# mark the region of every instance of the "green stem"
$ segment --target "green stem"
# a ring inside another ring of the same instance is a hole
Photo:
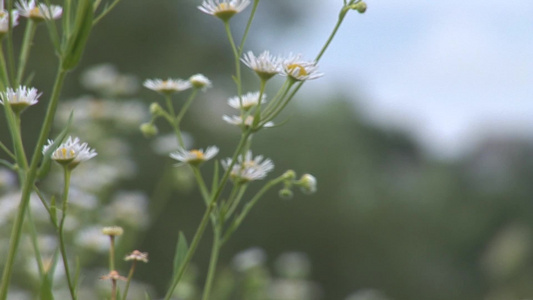
[[[240,58],[241,54],[242,56],[244,45],[246,40],[253,20],[260,0],[254,0],[254,2],[250,16],[247,23],[246,28],[244,32],[243,37],[239,46],[239,53],[238,57]]]
[[[7,37],[7,54],[8,60],[7,71],[9,79],[10,82],[14,82],[15,57],[13,47],[13,20],[12,16],[13,4],[14,0],[8,0],[7,3],[7,11],[8,9],[10,15],[9,17],[9,21]]]
[[[198,89],[195,88],[181,109],[177,117],[176,118],[176,124],[179,126],[185,114],[188,110],[192,102],[195,98],[198,92]]]
[[[60,92],[66,76],[66,71],[59,69],[55,82],[48,108],[38,140],[34,150],[30,166],[23,183],[22,190],[21,200],[11,233],[6,263],[3,270],[0,286],[0,300],[6,299],[13,270],[13,267],[19,244],[26,209],[28,205],[31,193],[37,173],[38,165],[42,156],[42,148],[50,131],[58,104]]]
[[[213,243],[211,253],[208,271],[206,282],[204,288],[202,300],[209,300],[209,298],[214,279],[215,275],[216,267],[217,264],[221,246],[220,241],[220,228],[218,228],[216,224],[214,230]]]
[[[115,269],[115,237],[114,235],[110,235],[110,240],[109,259],[109,267],[110,271],[114,271]]]
[[[211,200],[203,216],[197,229],[185,258],[179,269],[175,278],[167,292],[164,299],[169,300],[178,284],[192,258],[196,251],[196,249],[204,233],[209,220],[222,191],[223,190],[239,154],[246,143],[248,137],[251,133],[251,131],[247,131],[241,135],[240,141],[232,157],[232,163],[228,167],[216,191],[211,196]]]
[[[284,181],[286,176],[283,175],[274,179],[269,182],[246,204],[241,213],[234,221],[225,233],[223,238],[221,242],[223,246],[230,237],[234,231],[238,228],[244,219],[253,207],[262,196],[270,189],[276,185]]]
[[[24,72],[28,59],[32,43],[36,30],[36,24],[33,20],[29,19],[25,31],[21,47],[21,50],[19,60],[19,64],[17,72],[17,75],[14,86],[18,86],[21,84]]]
[[[64,223],[67,215],[68,205],[68,196],[70,183],[71,171],[67,166],[64,166],[64,186],[62,204],[62,215],[59,226],[59,244],[65,272],[70,293],[73,300],[77,299],[75,292],[75,288],[73,284],[72,279],[70,275],[70,269],[69,267],[64,238]]]
[[[38,241],[38,236],[37,232],[31,211],[29,208],[27,211],[28,225],[30,233],[30,237],[32,245],[35,255],[36,262],[38,267],[40,278],[45,274],[44,266],[42,261],[42,257],[40,251]]]
[[[126,286],[125,284],[124,294],[122,298],[123,300],[127,300],[127,296],[130,284],[134,273],[137,261],[133,259],[132,263],[127,279]]]
[[[0,87],[2,91],[6,90],[6,88],[10,86],[10,82],[5,59],[3,48],[0,43],[1,50],[0,48],[0,67],[1,85]]]
[[[204,180],[197,166],[191,166],[201,193],[205,203],[207,204],[205,205],[209,205],[210,196],[206,185]]]
[[[15,160],[16,158],[14,154],[0,141],[0,147],[4,152],[10,156],[10,158]]]
[[[232,204],[227,211],[225,215],[229,219],[238,206],[247,188],[247,185],[243,185],[239,190],[239,192],[236,197]]]
[[[93,27],[94,26],[104,17],[121,1],[119,0],[115,0],[112,4],[107,7],[98,17],[94,19],[93,23]]]
[[[241,98],[242,92],[241,70],[240,69],[240,52],[236,47],[234,39],[232,35],[230,26],[228,21],[225,21],[224,23],[229,42],[230,42],[232,50],[234,55],[236,76],[235,77],[237,88],[238,93],[238,97]],[[241,107],[242,105],[242,98],[241,101]]]

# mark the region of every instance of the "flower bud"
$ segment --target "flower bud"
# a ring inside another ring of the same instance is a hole
[[[296,178],[296,175],[295,171],[291,170],[287,170],[283,175],[283,178],[286,180],[292,180]]]
[[[356,10],[361,14],[365,12],[367,8],[367,4],[363,1],[361,1],[357,3],[350,6],[351,9]]]
[[[108,227],[104,227],[101,232],[105,235],[112,236],[119,236],[123,234],[123,228],[118,226],[112,226]]]
[[[299,181],[298,185],[299,184],[301,189],[303,193],[310,194],[315,193],[317,190],[317,181],[315,177],[313,175],[309,174],[304,174]]]
[[[149,108],[150,109],[150,113],[155,117],[161,116],[164,112],[163,108],[157,103],[155,102],[151,104]]]
[[[158,134],[158,130],[156,126],[150,122],[146,123],[141,124],[140,129],[144,136],[148,138],[151,137],[152,137]]]
[[[286,188],[283,189],[279,191],[279,196],[284,199],[291,199],[293,197],[293,193],[290,189]]]

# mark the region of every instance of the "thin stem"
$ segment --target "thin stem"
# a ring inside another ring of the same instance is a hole
[[[238,93],[238,97],[241,98],[242,92],[242,82],[241,78],[240,61],[240,52],[236,47],[234,39],[232,35],[230,25],[228,21],[225,21],[224,23],[229,42],[230,42],[232,50],[234,55],[236,76],[235,77],[237,88]]]
[[[59,69],[55,82],[48,108],[38,140],[34,150],[30,166],[23,183],[22,190],[21,200],[12,230],[9,245],[9,249],[6,262],[4,268],[0,285],[0,300],[6,299],[13,268],[22,230],[22,225],[24,221],[25,212],[29,202],[30,196],[34,183],[37,174],[38,164],[42,156],[42,148],[50,131],[59,100],[60,92],[66,76],[66,71]]]
[[[94,26],[104,17],[121,1],[119,0],[115,0],[112,4],[107,7],[99,16],[95,18],[93,22],[93,26]]]
[[[239,192],[236,197],[231,206],[226,213],[226,215],[224,215],[228,218],[231,217],[231,216],[238,206],[247,188],[247,185],[243,185],[240,189]]]
[[[210,259],[207,277],[206,282],[204,288],[202,300],[209,300],[209,298],[214,279],[215,273],[221,246],[220,241],[220,229],[215,225],[213,242]]]
[[[27,212],[28,222],[30,234],[30,237],[32,245],[35,255],[36,262],[38,267],[40,277],[42,278],[43,274],[45,274],[42,258],[40,251],[37,237],[38,237],[37,231],[35,225],[32,214],[30,209],[28,209]]]
[[[15,160],[16,158],[14,154],[0,141],[0,148],[13,159]]]
[[[181,132],[178,125],[176,121],[176,116],[173,103],[172,104],[172,99],[170,94],[165,94],[165,100],[168,112],[164,114],[165,119],[170,123],[176,135],[178,142],[181,147],[184,147],[184,141]]]
[[[0,43],[1,50],[0,48],[0,67],[1,85],[0,87],[2,91],[6,90],[6,88],[10,86],[10,82],[8,73],[7,69],[7,65],[5,59],[3,48]]]
[[[59,233],[60,250],[63,262],[66,277],[71,297],[74,300],[77,298],[75,292],[75,288],[73,284],[72,279],[70,275],[70,269],[68,263],[68,259],[65,246],[64,235],[64,223],[67,215],[68,203],[68,196],[70,183],[71,171],[67,166],[64,166],[64,187],[62,201],[62,215],[59,226]]]
[[[124,294],[122,298],[123,300],[127,300],[127,296],[130,284],[134,273],[137,261],[133,259],[132,263],[127,279],[127,281],[125,287]]]
[[[14,82],[16,87],[22,82],[22,78],[25,70],[33,40],[36,30],[36,24],[33,20],[29,19],[25,31],[21,47],[21,53],[19,59],[19,64],[17,72],[17,76],[15,82]]]
[[[239,59],[241,55],[242,55],[245,42],[247,38],[253,19],[255,15],[256,10],[260,0],[254,0],[254,2],[250,16],[247,23],[246,28],[243,35],[241,42],[239,46]]]
[[[7,51],[8,63],[7,68],[10,80],[10,83],[14,81],[15,55],[14,56],[13,42],[13,17],[12,13],[13,9],[13,0],[8,0],[7,3],[7,10],[9,11],[10,17],[9,15],[9,20],[7,36]]]
[[[176,118],[176,124],[179,126],[185,114],[188,110],[192,102],[195,98],[198,92],[198,90],[199,89],[195,88],[181,109],[177,117]]]
[[[269,182],[258,191],[256,195],[246,204],[241,213],[234,221],[225,233],[221,243],[225,244],[232,234],[239,226],[250,211],[260,198],[270,189],[276,185],[284,181],[286,176],[283,175],[274,179]]]
[[[207,204],[205,205],[209,205],[210,195],[204,180],[197,166],[191,166],[201,193],[205,203]]]
[[[110,239],[109,259],[109,267],[110,271],[116,270],[115,269],[115,236],[113,235],[109,235]]]

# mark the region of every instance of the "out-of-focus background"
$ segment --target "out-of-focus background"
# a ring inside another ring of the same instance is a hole
[[[307,172],[318,177],[318,193],[308,196],[296,192],[292,200],[279,199],[276,190],[263,198],[222,253],[221,271],[237,253],[252,247],[262,247],[265,265],[275,269],[275,259],[287,251],[305,253],[311,267],[308,276],[319,298],[330,300],[412,299],[501,300],[533,298],[533,101],[533,17],[533,1],[519,0],[494,3],[483,1],[369,0],[366,14],[351,12],[319,66],[325,77],[306,83],[282,119],[289,121],[284,126],[262,131],[255,137],[254,151],[273,159],[277,175],[290,168],[300,174]],[[230,77],[234,69],[222,22],[197,10],[198,0],[124,0],[94,31],[82,63],[68,80],[63,95],[65,100],[92,93],[79,82],[84,68],[110,62],[121,72],[144,78],[186,77],[201,72],[213,80],[214,87],[199,96],[183,126],[198,147],[219,145],[222,157],[229,156],[238,139],[238,130],[222,121],[221,116],[232,111],[226,107],[226,99],[236,93]],[[161,293],[166,288],[178,230],[191,237],[204,210],[198,193],[182,172],[172,189],[163,191],[157,186],[164,173],[172,172],[170,159],[154,153],[152,142],[135,130],[126,134],[130,147],[129,155],[136,164],[104,198],[122,189],[168,200],[133,243],[135,247],[150,253],[151,262],[139,268],[139,278]],[[342,0],[265,0],[261,1],[246,49],[256,52],[268,50],[275,54],[300,53],[312,60],[327,38],[342,5]],[[29,63],[36,67],[35,85],[47,94],[56,61],[49,49],[44,27],[36,35],[44,50]],[[210,248],[208,233],[195,260],[201,284]],[[154,92],[142,88],[133,96],[147,104],[159,99]],[[234,35],[239,38],[247,19],[240,14],[232,20]],[[244,70],[249,91],[258,89],[252,73]],[[25,119],[40,121],[42,111],[28,109]],[[32,124],[26,122],[27,144],[32,142]],[[6,141],[6,130],[0,128],[1,137]],[[161,133],[170,131],[161,123]]]

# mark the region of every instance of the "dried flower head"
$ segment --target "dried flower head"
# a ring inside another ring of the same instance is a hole
[[[283,61],[282,66],[282,70],[281,74],[289,77],[296,81],[301,81],[315,79],[324,75],[316,70],[318,69],[315,61],[306,61],[301,58],[301,55],[295,55],[291,54],[288,58]]]
[[[198,9],[207,14],[215,16],[224,21],[227,21],[236,14],[242,11],[250,4],[250,0],[204,0],[200,7],[198,5]]]
[[[122,227],[116,226],[108,226],[110,227],[105,227],[102,229],[102,233],[105,235],[112,236],[118,236],[122,235],[124,231]]]
[[[170,78],[166,80],[154,79],[146,80],[143,85],[147,88],[164,94],[170,94],[180,92],[188,89],[192,87],[192,82],[180,79],[170,79]]]
[[[18,113],[21,112],[29,106],[34,105],[38,103],[38,99],[42,93],[38,93],[38,90],[32,87],[20,86],[15,90],[9,88],[4,92],[0,93],[0,103],[4,106],[6,102],[9,103],[14,112]]]
[[[125,260],[128,261],[132,260],[135,261],[141,261],[145,263],[149,262],[148,261],[148,253],[146,252],[141,252],[137,250],[134,250],[133,252],[125,257]]]
[[[181,163],[177,165],[180,165],[186,163],[193,165],[198,165],[214,157],[219,151],[218,147],[214,146],[208,146],[205,151],[201,149],[186,150],[180,146],[177,151],[170,153],[170,157],[174,159],[179,161]]]
[[[194,88],[201,89],[204,91],[208,88],[210,88],[212,85],[211,81],[205,76],[202,74],[195,74],[189,78],[189,82],[191,83]]]
[[[62,143],[57,149],[52,152],[51,157],[52,159],[61,164],[66,165],[71,169],[75,167],[80,163],[88,160],[96,156],[97,154],[94,149],[89,148],[87,143],[80,143],[79,138],[75,138],[69,137],[66,142]],[[53,145],[54,141],[48,139],[48,145],[43,146],[43,154],[46,154],[49,148]]]
[[[62,7],[57,5],[51,5],[49,6],[43,3],[38,4],[33,0],[28,1],[24,0],[20,0],[16,5],[20,15],[35,21],[42,21],[46,20],[59,19],[62,14]]]
[[[112,270],[106,275],[100,277],[100,279],[105,280],[114,280],[114,281],[118,280],[127,281],[127,278],[120,275],[117,270]]]
[[[235,181],[239,181],[243,183],[256,180],[264,179],[268,173],[274,169],[274,163],[269,159],[265,159],[260,155],[253,158],[252,156],[252,152],[248,151],[245,156],[241,155],[239,156],[237,162],[234,164],[230,173],[231,178]],[[230,166],[232,161],[230,157],[221,162],[223,167],[226,169]]]
[[[247,111],[251,108],[258,105],[260,103],[265,103],[266,101],[266,96],[264,93],[261,97],[261,101],[259,101],[260,92],[250,92],[239,98],[238,96],[232,97],[228,99],[228,105],[236,109],[241,109]]]
[[[253,70],[261,79],[265,80],[269,79],[275,75],[280,73],[281,69],[281,60],[279,57],[271,55],[268,50],[263,52],[258,56],[255,56],[251,50],[245,54],[241,60],[244,64]]]

